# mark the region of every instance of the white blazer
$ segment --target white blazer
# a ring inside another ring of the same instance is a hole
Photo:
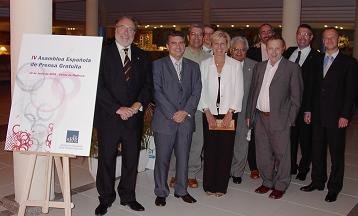
[[[207,108],[208,108],[213,115],[226,114],[230,108],[237,112],[241,112],[243,95],[244,95],[243,76],[243,70],[240,62],[226,55],[224,65],[222,69],[221,76],[220,87],[220,99],[219,114],[217,111],[216,104],[219,85],[217,69],[214,61],[214,57],[202,61],[200,66],[202,83],[202,89],[201,96],[198,107],[198,110],[202,111]]]

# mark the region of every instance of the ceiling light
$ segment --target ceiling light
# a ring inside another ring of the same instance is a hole
[[[246,27],[249,28],[251,26],[247,24]]]
[[[328,26],[329,25],[324,25],[324,28],[327,28]]]

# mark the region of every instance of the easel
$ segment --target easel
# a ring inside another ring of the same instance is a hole
[[[18,216],[22,216],[25,214],[25,210],[27,206],[35,206],[42,207],[42,213],[49,213],[49,207],[59,208],[63,208],[65,211],[65,216],[71,216],[71,210],[74,206],[71,200],[70,175],[69,158],[74,158],[74,155],[70,155],[49,153],[29,152],[21,152],[21,153],[30,155],[29,166],[26,175],[24,190],[22,195],[18,212]],[[46,183],[45,198],[44,200],[28,200],[34,173],[36,161],[38,156],[46,156],[48,160],[45,172]],[[50,201],[50,188],[52,173],[53,160],[54,160],[63,197],[64,201]]]

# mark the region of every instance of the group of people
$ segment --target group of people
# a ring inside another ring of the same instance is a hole
[[[115,200],[115,164],[118,143],[122,144],[122,175],[117,189],[121,205],[128,205],[132,210],[143,211],[144,207],[136,201],[135,190],[138,160],[143,119],[143,111],[150,102],[154,101],[155,107],[152,124],[156,149],[156,158],[154,172],[156,206],[165,206],[170,192],[170,187],[174,187],[174,196],[188,203],[195,203],[196,199],[189,194],[187,188],[198,188],[197,175],[203,166],[203,188],[207,195],[220,197],[226,194],[230,176],[237,185],[241,183],[246,163],[248,162],[253,179],[262,178],[262,184],[254,192],[262,194],[271,191],[269,198],[281,199],[290,183],[291,174],[297,174],[296,178],[304,181],[312,163],[312,183],[301,188],[302,191],[324,190],[327,179],[327,145],[331,156],[331,171],[327,185],[328,191],[325,201],[334,202],[343,185],[345,132],[354,111],[353,106],[356,93],[357,61],[338,51],[338,31],[333,28],[325,28],[322,34],[325,51],[323,55],[309,47],[313,38],[312,27],[301,23],[296,32],[297,46],[286,49],[285,40],[274,32],[270,24],[262,24],[259,29],[260,42],[249,48],[247,38],[240,36],[230,38],[229,34],[211,25],[191,24],[187,36],[178,30],[168,34],[166,44],[169,54],[151,63],[146,53],[132,44],[137,28],[136,20],[129,16],[123,16],[116,22],[115,41],[103,48],[99,76],[95,120],[99,141],[99,160],[96,185],[99,195],[99,204],[95,211],[95,215],[104,215]],[[303,158],[297,166],[297,150],[299,144]]]

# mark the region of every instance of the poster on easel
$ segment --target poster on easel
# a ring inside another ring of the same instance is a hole
[[[81,156],[89,156],[90,147],[98,77],[102,43],[102,37],[55,35],[24,34],[20,51],[17,71],[13,91],[12,102],[5,144],[5,150],[10,150],[66,154]]]

